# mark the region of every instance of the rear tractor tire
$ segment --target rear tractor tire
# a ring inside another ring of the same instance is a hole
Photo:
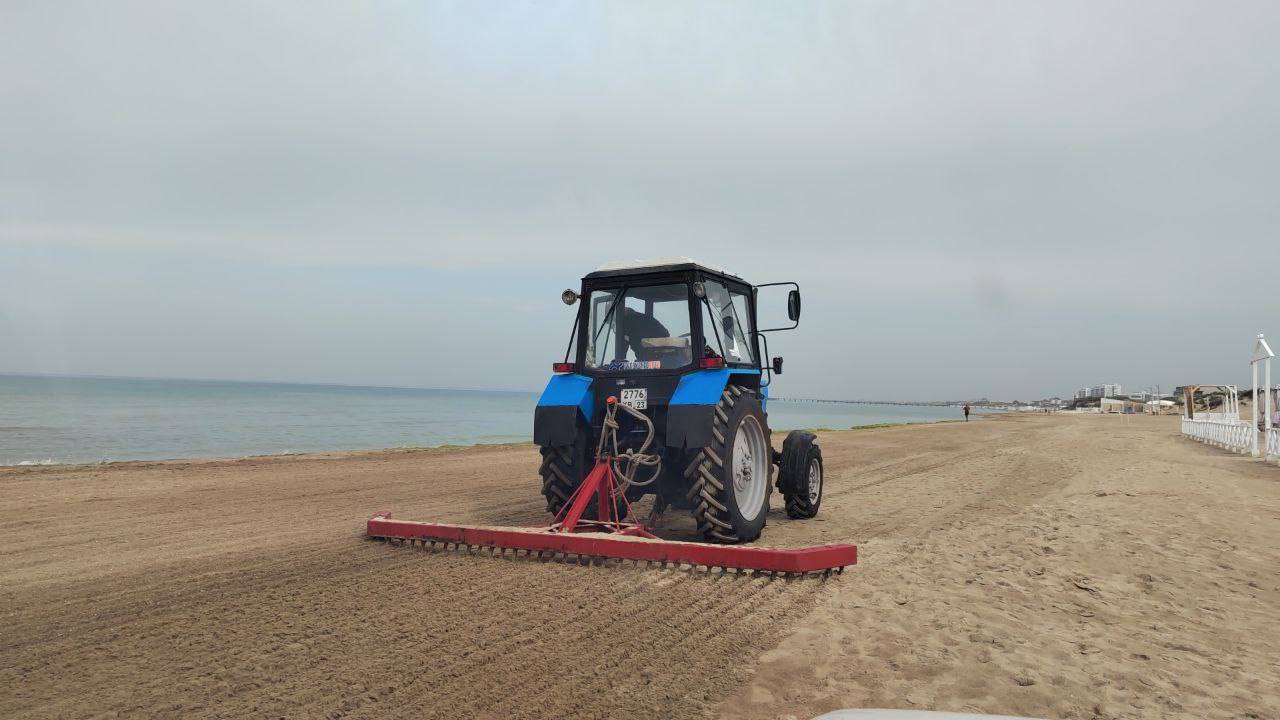
[[[542,493],[546,500],[548,513],[557,516],[569,502],[574,492],[595,465],[594,448],[587,427],[579,425],[573,445],[541,447],[542,460],[539,471],[542,481]],[[594,498],[588,506],[584,517],[591,520],[597,517],[597,504]],[[615,503],[615,511],[621,520],[624,516],[626,505],[619,498]]]
[[[724,391],[712,415],[712,444],[695,452],[684,473],[690,485],[687,494],[698,529],[707,541],[723,543],[751,542],[759,538],[765,524],[769,505],[771,460],[772,453],[767,422],[755,393],[730,384]]]
[[[784,496],[786,511],[789,517],[795,519],[809,519],[816,516],[821,505],[823,486],[823,463],[821,451],[812,432],[797,430],[789,433],[783,444],[779,462],[778,488]]]

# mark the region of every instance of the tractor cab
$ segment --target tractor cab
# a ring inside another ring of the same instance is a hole
[[[729,366],[759,368],[756,342],[754,288],[738,278],[689,263],[685,266],[650,267],[639,273],[608,269],[591,273],[582,282],[583,311],[580,318],[576,360],[583,370],[606,373],[649,371],[681,372]]]
[[[579,291],[565,290],[561,300],[578,309],[565,358],[553,365],[553,375],[535,410],[534,441],[542,447],[544,491],[550,512],[559,512],[594,461],[605,426],[610,398],[634,411],[613,422],[619,453],[643,447],[661,459],[649,482],[635,482],[625,490],[630,501],[653,492],[661,503],[696,509],[699,504],[691,488],[711,484],[699,525],[708,539],[731,542],[755,539],[764,521],[771,465],[778,461],[770,444],[766,412],[771,378],[782,371],[782,358],[765,361],[768,348],[765,333],[796,328],[800,314],[800,293],[795,282],[753,286],[738,276],[684,259],[607,265],[583,277]],[[790,326],[759,328],[757,302],[761,288],[790,286],[785,303]],[[725,474],[744,482],[738,499],[716,476]],[[818,450],[811,437],[804,443],[806,458]],[[724,453],[736,453],[736,466],[727,470]],[[818,494],[800,513],[816,512]],[[746,503],[735,516],[728,508],[740,499]],[[696,471],[704,461],[711,465],[704,475]],[[820,454],[814,480],[820,488]],[[736,435],[741,422],[746,422],[743,438]]]

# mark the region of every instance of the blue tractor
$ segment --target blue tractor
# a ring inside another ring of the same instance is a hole
[[[618,453],[643,453],[647,461],[623,482],[623,498],[614,498],[621,517],[629,503],[653,493],[655,515],[670,507],[689,511],[706,541],[726,543],[754,542],[762,533],[773,488],[781,492],[789,518],[814,518],[822,501],[823,460],[813,433],[791,431],[778,452],[772,448],[767,409],[770,380],[782,371],[782,358],[764,359],[768,351],[766,333],[798,327],[802,300],[796,283],[749,284],[737,276],[683,259],[605,266],[583,277],[580,291],[566,290],[561,299],[578,308],[565,359],[558,363],[535,411],[534,438],[542,453],[540,473],[548,511],[558,515],[594,464],[608,423],[616,423],[607,435]],[[788,326],[761,329],[757,325],[757,297],[761,287],[786,287]],[[629,409],[627,413],[607,412],[606,401],[611,397]]]

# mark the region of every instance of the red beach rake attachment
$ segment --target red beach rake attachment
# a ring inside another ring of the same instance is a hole
[[[728,571],[792,577],[813,574],[827,576],[857,562],[857,546],[850,544],[833,544],[800,548],[782,549],[661,540],[649,532],[642,524],[623,521],[617,513],[618,502],[632,514],[613,465],[619,456],[606,452],[606,442],[601,443],[596,464],[550,526],[524,528],[469,526],[395,520],[383,512],[368,520],[367,537],[434,548],[439,544],[445,549],[489,550],[489,554],[572,560],[588,565],[595,561],[614,560],[683,568]],[[618,405],[609,397],[606,435],[618,427],[613,420]],[[596,519],[584,518],[593,498],[596,502]],[[642,414],[625,409],[649,422]]]

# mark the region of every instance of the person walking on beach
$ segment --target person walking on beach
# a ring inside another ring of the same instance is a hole
[[[969,404],[967,403],[963,406],[963,410],[966,423],[969,419],[971,409]]]

